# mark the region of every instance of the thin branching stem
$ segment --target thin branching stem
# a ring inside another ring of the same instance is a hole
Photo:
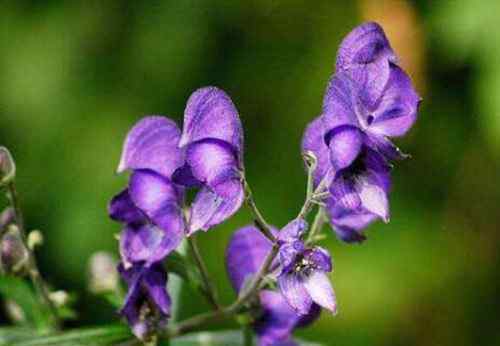
[[[207,268],[200,253],[195,236],[193,235],[187,238],[191,253],[194,259],[200,273],[207,299],[210,304],[215,310],[219,310],[220,306],[218,302],[218,297],[216,289],[214,283],[210,279]]]
[[[34,252],[34,250],[29,247],[27,243],[27,236],[25,228],[23,215],[19,201],[16,187],[14,181],[11,181],[7,186],[9,199],[14,211],[16,223],[20,231],[22,242],[23,240],[24,245],[28,251],[28,274],[42,303],[48,307],[54,327],[57,329],[59,328],[59,320],[56,308],[49,296],[49,291],[48,286],[41,275],[39,270]]]
[[[256,227],[263,233],[264,237],[265,236],[274,243],[276,240],[269,225],[258,208],[255,202],[252,191],[245,178],[243,180],[246,196],[245,200],[247,205],[250,209],[253,215]]]

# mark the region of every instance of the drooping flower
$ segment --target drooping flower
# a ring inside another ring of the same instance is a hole
[[[280,247],[278,255],[281,266],[278,278],[278,285],[283,295],[290,306],[300,315],[307,315],[314,303],[334,313],[337,311],[337,307],[335,295],[329,279],[327,273],[332,271],[332,263],[331,258],[327,250],[319,247],[307,248],[300,238],[306,229],[305,221],[301,220],[293,220],[279,233],[278,240]]]
[[[241,178],[243,147],[243,139],[241,123],[236,109],[230,99],[223,91],[213,87],[207,87],[195,91],[188,100],[184,117],[184,127],[182,133],[174,122],[165,117],[153,116],[142,119],[130,132],[127,137],[118,171],[131,170],[149,170],[163,177],[166,183],[186,187],[198,187],[199,190],[191,206],[187,233],[191,234],[201,229],[205,231],[225,220],[237,211],[243,202],[244,194]],[[164,199],[159,192],[146,201],[152,209],[148,213],[158,217],[163,215],[158,202]]]
[[[329,172],[333,178],[329,180],[329,189],[331,196],[327,201],[327,209],[331,223],[339,237],[346,241],[361,241],[366,238],[361,232],[370,223],[379,218],[387,221],[389,216],[387,197],[390,185],[389,160],[398,159],[406,157],[388,138],[404,135],[415,122],[420,98],[415,91],[408,76],[396,63],[397,59],[381,27],[375,23],[365,23],[352,31],[343,41],[339,50],[336,65],[336,73],[330,80],[324,97],[322,114],[307,127],[302,144],[303,151],[310,151],[314,153],[318,163],[313,182],[317,185]]]
[[[292,338],[292,333],[295,328],[307,326],[319,317],[320,307],[313,303],[307,314],[303,316],[299,314],[290,306],[285,298],[280,292],[269,289],[260,290],[258,297],[261,308],[261,313],[256,319],[253,327],[258,337],[260,346],[282,345],[291,346],[296,345]],[[238,292],[245,286],[245,282],[258,272],[272,246],[271,242],[254,226],[246,226],[235,232],[232,237],[226,251],[226,267],[233,287]]]
[[[184,225],[181,207],[182,190],[177,187],[166,178],[150,170],[137,170],[132,174],[128,188],[113,198],[109,207],[109,213],[112,218],[125,224],[124,228],[120,237],[120,252],[123,264],[127,269],[136,263],[149,266],[163,259],[180,244],[184,235]]]
[[[171,300],[166,289],[167,279],[167,274],[161,265],[157,263],[149,267],[139,265],[135,265],[126,270],[123,265],[119,265],[118,269],[122,277],[128,283],[129,289],[123,307],[120,312],[126,319],[136,337],[146,342],[158,328],[164,326],[170,314],[171,304]]]

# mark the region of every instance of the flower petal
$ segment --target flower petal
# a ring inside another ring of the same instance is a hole
[[[380,58],[384,58],[392,62],[396,62],[396,58],[387,38],[381,26],[374,22],[368,22],[360,25],[351,31],[343,40],[339,48],[336,64],[336,70],[339,72],[360,64],[368,64]]]
[[[314,267],[324,272],[332,272],[332,260],[329,252],[325,249],[317,246],[312,249],[308,250],[304,253],[304,257],[308,259],[308,261],[314,263]]]
[[[165,271],[160,263],[156,263],[145,273],[143,279],[144,285],[147,291],[149,296],[154,303],[156,307],[160,310],[163,315],[168,316],[170,315],[171,303],[171,299],[167,291],[167,279],[168,279],[166,271]]]
[[[331,78],[328,84],[323,101],[323,115],[322,117],[326,131],[327,132],[339,126],[348,125],[355,127],[359,127],[360,125],[357,113],[362,107],[361,101],[358,96],[359,92],[359,89],[356,83],[348,73],[338,73]]]
[[[357,189],[359,192],[359,196],[361,200],[362,207],[369,212],[379,217],[387,223],[389,220],[389,205],[386,191],[376,175],[372,174],[368,174],[359,178],[357,182]]]
[[[130,176],[129,188],[129,192],[131,199],[137,207],[145,213],[148,217],[152,218],[167,205],[177,205],[181,198],[181,194],[171,181],[167,178],[150,170],[137,170]]]
[[[291,342],[291,335],[300,317],[288,304],[282,295],[278,292],[267,290],[262,290],[259,294],[260,301],[262,309],[262,315],[255,323],[254,328],[258,337],[260,346],[283,345],[287,342]]]
[[[365,142],[367,146],[374,150],[378,151],[386,160],[401,160],[405,159],[409,157],[409,155],[403,152],[395,145],[388,139],[385,136],[375,135],[368,133],[367,137]]]
[[[226,249],[226,253],[225,257],[226,267],[231,283],[236,291],[240,291],[244,283],[246,278],[257,273],[263,263],[265,258],[272,248],[272,244],[253,224],[239,229],[233,235]]]
[[[369,132],[375,134],[392,137],[404,135],[411,127],[415,121],[417,116],[418,106],[421,100],[413,87],[410,79],[402,69],[395,65],[391,65],[390,76],[386,88],[376,109],[373,113],[373,121],[369,127]]]
[[[334,180],[330,187],[331,200],[338,206],[344,209],[349,210],[358,210],[361,205],[361,200],[356,189],[356,185],[354,179],[347,179],[341,176]]]
[[[315,155],[317,162],[316,168],[314,172],[314,186],[318,185],[331,167],[329,149],[325,142],[325,126],[322,117],[317,117],[306,128],[302,141],[302,152],[311,152]]]
[[[300,240],[295,240],[297,241],[287,242],[280,246],[278,256],[281,267],[281,273],[287,273],[293,270],[296,260],[297,256],[303,251],[305,247],[304,243]]]
[[[282,242],[292,242],[300,239],[300,238],[308,228],[307,222],[303,219],[294,219],[287,224],[278,234],[278,240]]]
[[[324,308],[330,310],[334,315],[337,311],[337,307],[335,294],[332,287],[329,279],[326,273],[322,271],[316,270],[307,277],[304,281],[304,286],[313,301],[317,304]]]
[[[337,172],[351,165],[360,153],[363,145],[363,135],[359,129],[352,126],[347,125],[345,126],[339,126],[330,132],[330,139],[328,144],[330,151],[330,157],[332,165]]]
[[[174,121],[162,116],[149,116],[139,121],[130,131],[127,136],[125,141],[119,166],[117,171],[120,173],[128,169],[149,169],[169,178],[174,171],[183,164],[183,152],[178,148],[178,144],[180,137],[180,131]]]
[[[216,185],[213,190],[208,187],[202,188],[197,194],[191,206],[191,211],[189,225],[189,230],[188,234],[192,234],[200,229],[206,231],[216,225],[223,222],[234,214],[241,206],[244,200],[245,195],[243,187],[240,179],[230,179]]]
[[[144,263],[145,266],[148,266],[163,259],[180,244],[183,234],[182,230],[164,230],[156,226],[149,224],[134,227],[129,225],[123,231],[120,237],[120,253],[125,266],[128,267],[135,263]]]
[[[187,103],[184,116],[184,126],[182,135],[179,146],[183,147],[191,143],[205,139],[218,139],[226,142],[233,146],[238,154],[240,161],[243,144],[243,134],[241,122],[239,118],[237,110],[229,97],[225,92],[215,87],[205,87],[194,92],[190,97]]]
[[[238,170],[238,163],[230,146],[225,142],[218,140],[205,140],[194,143],[188,147],[186,154],[186,159],[191,169],[192,174],[196,179],[213,187],[222,179],[222,180],[229,174],[235,175]]]
[[[108,206],[108,213],[112,219],[118,221],[126,223],[141,223],[145,221],[145,216],[136,206],[132,201],[130,197],[128,189],[126,189],[121,192],[112,198]]]
[[[310,310],[313,302],[309,294],[306,290],[303,284],[301,276],[293,272],[291,273],[283,274],[278,277],[278,285],[281,292],[289,304],[298,314],[303,315],[307,314]]]

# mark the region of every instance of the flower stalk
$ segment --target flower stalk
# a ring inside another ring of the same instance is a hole
[[[38,295],[40,300],[48,309],[50,313],[51,322],[55,329],[59,329],[59,320],[56,307],[50,298],[50,294],[48,286],[41,275],[38,266],[34,253],[34,249],[28,246],[27,241],[27,237],[24,224],[24,220],[18,197],[17,190],[15,186],[14,179],[7,184],[8,198],[14,210],[14,216],[21,235],[21,238],[28,252],[27,268],[28,274]]]
[[[218,302],[218,297],[214,283],[210,279],[205,263],[200,253],[198,245],[194,235],[187,238],[191,253],[200,273],[204,288],[204,292],[210,305],[216,310],[220,310],[220,305]]]

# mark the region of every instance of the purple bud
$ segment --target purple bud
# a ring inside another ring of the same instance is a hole
[[[0,262],[2,270],[7,273],[19,275],[24,275],[29,256],[28,250],[25,245],[21,237],[18,227],[14,225],[11,225],[5,234],[2,236],[0,244]]]
[[[9,207],[5,209],[0,213],[0,231],[2,231],[8,227],[11,224],[15,223],[15,212],[13,208]]]
[[[12,180],[15,176],[16,168],[15,163],[11,154],[9,150],[5,147],[1,146],[0,149],[0,185],[6,184]]]

